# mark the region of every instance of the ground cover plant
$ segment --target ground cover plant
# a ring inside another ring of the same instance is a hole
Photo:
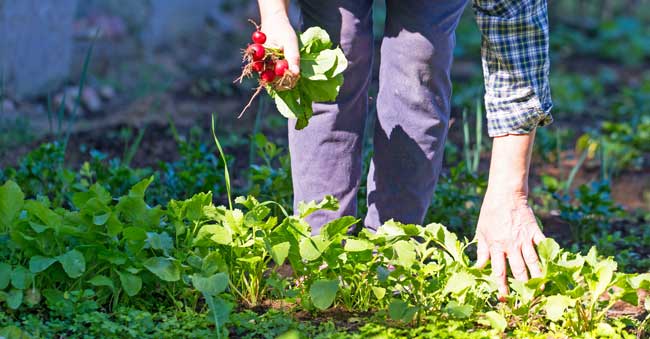
[[[0,186],[0,239],[3,243],[0,284],[2,305],[7,311],[3,323],[6,335],[43,335],[63,324],[102,324],[100,328],[127,336],[156,335],[152,313],[165,309],[202,314],[197,328],[173,327],[173,331],[189,331],[193,337],[205,333],[224,338],[246,327],[237,323],[245,309],[279,301],[289,313],[300,309],[316,315],[333,307],[344,312],[375,312],[375,320],[366,322],[357,332],[334,332],[331,325],[302,328],[290,320],[280,335],[342,337],[387,333],[392,335],[457,336],[468,331],[477,337],[635,337],[645,325],[643,318],[607,316],[613,308],[625,304],[647,307],[648,300],[639,297],[637,292],[650,286],[650,274],[619,273],[615,260],[599,256],[594,248],[584,255],[565,251],[552,239],[545,240],[538,248],[545,276],[524,283],[511,281],[512,294],[501,304],[496,297],[496,286],[488,272],[474,268],[466,252],[470,243],[436,222],[423,226],[386,222],[375,234],[365,230],[354,236],[346,231],[360,220],[352,217],[337,219],[324,226],[320,235],[312,236],[304,217],[320,209],[336,209],[339,205],[333,197],[301,204],[292,215],[276,202],[245,195],[233,200],[226,193],[227,205],[214,204],[211,192],[198,193],[186,199],[170,200],[165,206],[147,204],[146,191],[155,179],[151,176],[135,184],[123,196],[114,196],[98,182],[71,194],[67,203],[55,205],[47,198],[30,197],[11,179]],[[123,312],[149,323],[136,329],[119,323]],[[25,323],[35,323],[41,332],[30,332]],[[48,309],[48,320],[33,318]],[[87,313],[91,317],[81,321],[73,315]],[[107,319],[100,311],[113,312],[114,318]],[[230,192],[228,171],[225,175],[226,192]],[[69,328],[64,332],[71,336],[79,335]],[[289,266],[291,274],[282,271]]]

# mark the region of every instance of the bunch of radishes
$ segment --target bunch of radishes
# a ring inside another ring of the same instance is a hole
[[[287,90],[293,88],[295,84],[296,77],[289,72],[287,72],[288,64],[281,49],[265,45],[267,38],[256,23],[251,21],[255,25],[256,29],[251,35],[252,43],[243,51],[245,64],[241,77],[237,80],[241,80],[245,77],[250,77],[257,73],[261,86],[271,85],[275,90]]]
[[[300,60],[300,74],[295,74],[288,70],[288,63],[281,48],[266,44],[267,38],[254,21],[249,20],[257,28],[252,34],[252,42],[242,51],[244,64],[241,76],[236,81],[240,82],[245,78],[258,76],[258,85],[248,103],[239,115],[241,117],[260,93],[265,90],[274,102],[279,113],[289,119],[295,119],[295,129],[305,128],[313,114],[313,102],[335,102],[344,80],[343,73],[348,65],[348,61],[340,47],[334,46],[327,32],[319,27],[310,27],[298,35]]]

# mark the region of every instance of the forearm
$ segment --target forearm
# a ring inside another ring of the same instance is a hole
[[[286,16],[288,12],[288,8],[289,0],[258,0],[262,22],[263,22],[265,18],[269,18],[278,15],[284,15]]]
[[[518,135],[508,135],[494,138],[493,142],[491,163],[490,165],[488,190],[503,192],[503,194],[509,194],[516,198],[526,198],[528,194],[528,181],[532,151],[535,134],[535,129],[531,133]]]

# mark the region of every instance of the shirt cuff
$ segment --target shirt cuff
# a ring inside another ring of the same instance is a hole
[[[500,100],[486,96],[486,107],[488,130],[489,137],[494,137],[503,136],[511,134],[530,134],[536,127],[547,126],[553,122],[553,118],[550,112],[552,107],[552,102],[549,100],[541,103],[537,95],[531,93],[530,95],[516,100]]]

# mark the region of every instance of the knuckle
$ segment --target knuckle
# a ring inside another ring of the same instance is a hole
[[[522,277],[526,276],[527,272],[525,268],[521,267],[514,267],[516,268],[512,268],[513,275],[516,277]]]
[[[531,253],[531,254],[526,255],[525,258],[526,263],[530,265],[537,265],[539,262],[537,255]]]

